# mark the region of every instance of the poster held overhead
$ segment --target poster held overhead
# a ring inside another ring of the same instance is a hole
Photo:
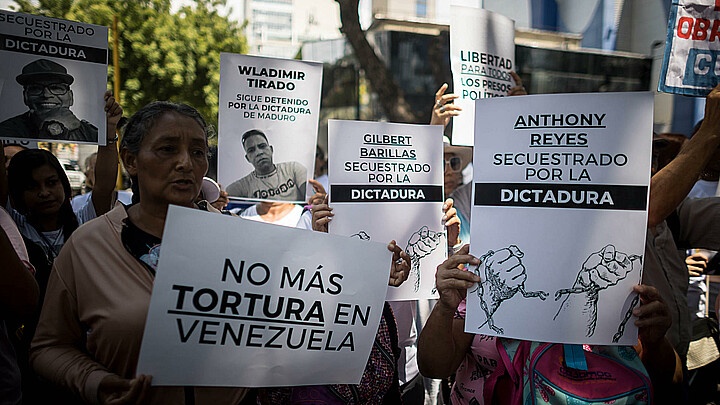
[[[0,73],[0,80],[3,84],[0,95],[0,138],[19,138],[29,140],[62,143],[106,144],[106,118],[103,99],[107,84],[108,27],[0,10],[0,57],[3,61]]]
[[[711,0],[673,0],[669,14],[668,29],[664,56],[658,91],[691,96],[706,96],[720,81],[720,73],[718,57],[720,56],[720,33],[718,29],[720,22],[720,8],[717,1]]]
[[[447,238],[442,224],[443,188],[442,126],[330,120],[328,126],[329,203],[335,214],[327,229],[330,233],[359,239],[387,243],[393,240],[412,258],[409,278],[401,286],[388,288],[387,301],[438,298],[435,289],[435,270],[447,257]]]
[[[560,94],[478,101],[476,107],[477,126],[474,153],[474,180],[471,234],[471,253],[482,261],[472,269],[484,280],[468,290],[465,331],[535,341],[581,344],[632,345],[637,344],[637,329],[629,315],[638,303],[632,287],[640,282],[646,236],[651,157],[653,96],[651,92],[635,93]]]
[[[453,118],[452,144],[472,146],[475,121],[474,116],[475,112],[474,101],[478,99],[506,96],[509,90],[515,86],[509,72],[514,70],[515,51],[514,38],[514,21],[500,14],[483,9],[455,6],[451,6],[450,42],[451,64],[453,79],[453,93],[460,97],[453,102],[464,110],[461,114]]]
[[[218,175],[219,182],[224,185],[231,199],[257,201],[304,202],[313,192],[307,180],[312,178],[318,126],[323,64],[303,61],[221,53],[219,104]]]
[[[362,242],[321,233],[271,225],[171,205],[168,212],[158,270],[154,284],[136,373],[153,375],[153,385],[178,385],[232,387],[260,387],[359,383],[377,332],[384,304],[392,255],[384,244]],[[214,243],[217,233],[227,236],[227,243]]]

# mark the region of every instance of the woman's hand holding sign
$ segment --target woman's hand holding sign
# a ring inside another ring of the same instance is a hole
[[[443,306],[448,310],[455,311],[462,300],[465,299],[467,289],[480,282],[482,278],[472,272],[462,269],[467,265],[478,265],[480,260],[469,254],[469,245],[465,245],[454,255],[449,258],[437,268],[436,279],[436,285],[440,298],[438,304]]]
[[[398,287],[408,278],[410,269],[410,262],[411,260],[408,254],[399,247],[393,239],[388,245],[388,250],[393,253],[389,284],[391,286]]]
[[[449,249],[463,242],[459,240],[459,236],[461,228],[461,223],[456,210],[453,206],[454,202],[452,198],[448,198],[443,205],[443,210],[444,214],[442,218],[442,223],[445,227],[447,232],[447,243]]]
[[[327,233],[328,231],[328,225],[334,215],[334,214],[328,204],[328,197],[329,196],[325,195],[321,203],[313,206],[311,210],[312,216],[312,227],[314,231],[324,232]]]

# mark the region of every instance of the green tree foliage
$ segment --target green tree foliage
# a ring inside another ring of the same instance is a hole
[[[119,52],[121,80],[121,102],[128,116],[149,102],[156,100],[166,100],[186,103],[196,108],[212,123],[217,124],[220,52],[243,53],[247,51],[247,43],[240,26],[218,12],[225,6],[225,0],[194,0],[192,5],[182,7],[175,15],[170,13],[170,0],[42,0],[38,1],[15,0],[17,11],[107,26],[112,27],[113,15],[118,16],[118,30],[120,34]],[[108,80],[111,88],[114,69],[111,52]],[[109,40],[112,51],[112,32]]]

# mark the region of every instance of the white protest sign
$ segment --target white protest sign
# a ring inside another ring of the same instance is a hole
[[[409,300],[437,298],[434,288],[436,267],[447,258],[447,245],[444,227],[441,223],[443,199],[443,151],[441,126],[330,120],[328,128],[328,167],[330,188],[329,203],[335,215],[328,227],[330,233],[385,243],[394,240],[412,259],[409,279],[399,287],[389,287],[387,300]]]
[[[647,209],[650,174],[653,113],[653,96],[651,92],[541,95],[477,101],[476,114],[477,126],[474,153],[474,181],[470,252],[483,262],[472,269],[484,280],[467,291],[466,332],[546,342],[633,345],[637,343],[637,330],[629,314],[637,303],[632,287],[640,282],[647,227]]]
[[[103,98],[107,83],[108,27],[0,10],[0,58],[3,62],[0,68],[0,80],[4,81],[0,97],[0,138],[20,138],[29,140],[65,143],[106,144],[106,122]]]
[[[720,2],[712,0],[673,0],[669,16],[668,29],[663,65],[658,90],[670,93],[699,96],[706,96],[720,81],[720,62],[717,58],[720,54]]]
[[[319,115],[322,74],[322,64],[295,60],[269,58],[225,53],[221,53],[219,103],[218,180],[226,189],[231,199],[294,202],[303,202],[314,192],[307,180],[313,176]]]
[[[487,10],[465,7],[451,6],[450,42],[451,64],[453,79],[453,93],[460,97],[453,102],[463,109],[460,115],[453,118],[452,144],[473,146],[474,122],[474,100],[493,97],[504,97],[513,86],[513,81],[510,74],[514,67],[515,54],[514,35],[514,21],[502,15]]]
[[[391,254],[383,243],[367,244],[322,233],[277,226],[184,208],[171,206],[168,213],[159,263],[143,337],[137,372],[153,376],[153,385],[225,386],[256,387],[359,383],[379,326],[390,270]],[[224,243],[216,243],[217,234],[224,235]]]
[[[25,139],[4,138],[0,140],[2,143],[3,147],[8,146],[12,146],[17,145],[27,149],[38,149],[38,142],[36,141]]]

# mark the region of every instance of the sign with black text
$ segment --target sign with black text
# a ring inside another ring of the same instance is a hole
[[[314,192],[307,181],[312,177],[314,169],[322,77],[322,64],[311,62],[223,53],[221,55],[219,100],[218,179],[232,199],[260,201],[303,202]]]
[[[409,300],[437,298],[434,288],[436,267],[447,258],[447,238],[441,221],[443,214],[443,151],[441,126],[330,120],[328,126],[328,167],[330,188],[329,203],[335,215],[328,227],[330,233],[385,243],[394,240],[412,259],[409,279],[399,287],[389,287],[387,300]]]
[[[514,85],[510,72],[514,70],[515,51],[514,38],[514,21],[500,14],[478,8],[451,6],[450,42],[454,92],[459,98],[453,102],[463,109],[459,116],[453,117],[452,145],[473,145],[474,113],[474,101],[479,99],[506,96]]]
[[[720,81],[720,14],[720,2],[712,0],[673,0],[669,14],[668,31],[662,69],[658,91],[693,96],[706,96]]]
[[[317,232],[277,226],[185,208],[171,206],[168,212],[157,274],[155,280],[139,358],[137,372],[153,376],[153,385],[260,387],[359,383],[379,326],[390,270],[391,254],[383,243],[367,243]],[[217,234],[223,235],[224,243],[216,244]]]
[[[106,141],[106,120],[104,96],[107,84],[108,27],[0,10],[0,57],[3,61],[0,70],[0,107],[0,138],[11,138],[62,143],[79,143],[104,145]]]
[[[632,345],[637,344],[637,331],[630,314],[639,302],[631,288],[640,282],[645,244],[650,175],[653,114],[653,96],[651,92],[541,95],[478,101],[476,107],[477,128],[475,132],[473,201],[471,232],[471,253],[481,260],[481,265],[470,268],[484,280],[468,290],[465,332],[545,342]]]

